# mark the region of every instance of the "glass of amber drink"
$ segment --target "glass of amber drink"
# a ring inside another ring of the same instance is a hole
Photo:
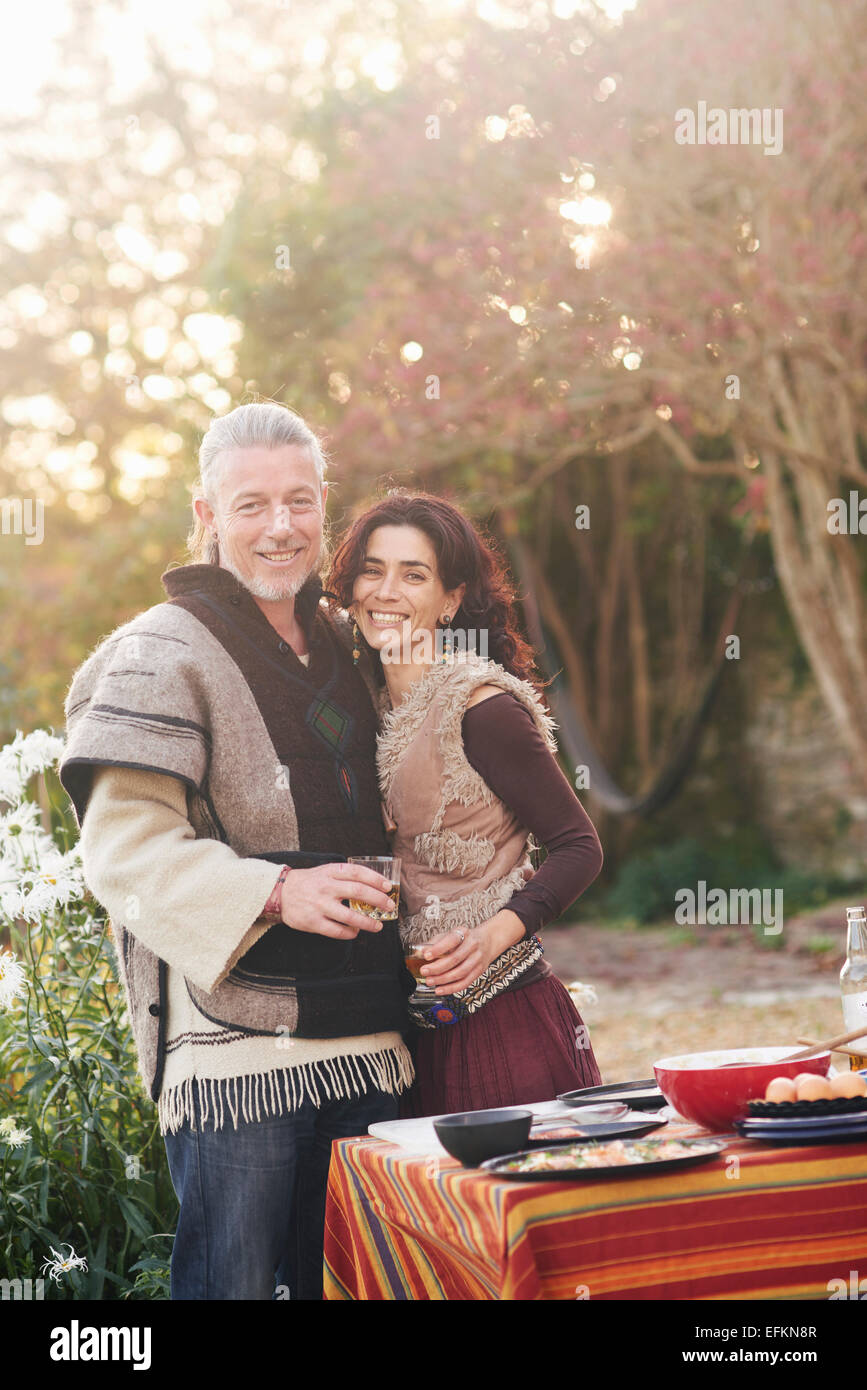
[[[387,892],[393,903],[393,910],[387,911],[355,898],[349,898],[349,905],[353,909],[380,921],[396,920],[398,915],[401,861],[399,857],[389,856],[348,856],[348,862],[365,866],[372,869],[391,880],[391,885]]]
[[[429,994],[435,993],[435,986],[426,982],[420,973],[422,966],[432,963],[425,960],[423,953],[425,944],[418,944],[414,946],[404,946],[404,957],[406,966],[416,981],[416,989],[413,998],[420,993]]]

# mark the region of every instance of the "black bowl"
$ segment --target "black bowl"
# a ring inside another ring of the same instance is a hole
[[[476,1166],[486,1160],[527,1147],[533,1115],[530,1110],[502,1108],[455,1114],[434,1119],[433,1124],[437,1137],[448,1153],[466,1166]]]

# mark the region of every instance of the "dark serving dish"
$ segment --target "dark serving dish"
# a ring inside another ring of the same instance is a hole
[[[788,1119],[824,1116],[833,1117],[862,1111],[867,1112],[867,1097],[859,1096],[807,1101],[783,1102],[774,1103],[756,1100],[748,1102],[748,1113],[750,1118]]]
[[[733,1123],[734,1130],[745,1138],[765,1143],[792,1146],[835,1144],[849,1142],[864,1145],[867,1141],[867,1112],[863,1112],[789,1119],[744,1118],[736,1119]]]
[[[624,1101],[634,1110],[658,1110],[666,1104],[665,1098],[654,1077],[646,1080],[604,1084],[559,1094],[557,1100],[573,1108],[599,1103],[607,1099]]]
[[[526,1147],[534,1114],[530,1110],[514,1108],[501,1108],[455,1114],[434,1119],[433,1124],[437,1137],[447,1152],[465,1166],[476,1166],[488,1159]]]

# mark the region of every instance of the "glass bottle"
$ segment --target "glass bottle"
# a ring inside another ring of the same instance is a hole
[[[847,908],[847,958],[841,972],[841,984],[842,1002],[845,1031],[850,1032],[864,1022],[865,1034],[848,1046],[862,1048],[861,1054],[850,1053],[850,1070],[867,1069],[867,917],[864,906]]]

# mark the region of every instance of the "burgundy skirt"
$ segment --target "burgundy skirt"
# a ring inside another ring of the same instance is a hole
[[[400,1117],[425,1116],[523,1104],[554,1099],[558,1093],[601,1084],[601,1077],[584,1025],[563,983],[553,974],[521,989],[504,991],[456,1025],[414,1031],[416,1080],[401,1099]]]

